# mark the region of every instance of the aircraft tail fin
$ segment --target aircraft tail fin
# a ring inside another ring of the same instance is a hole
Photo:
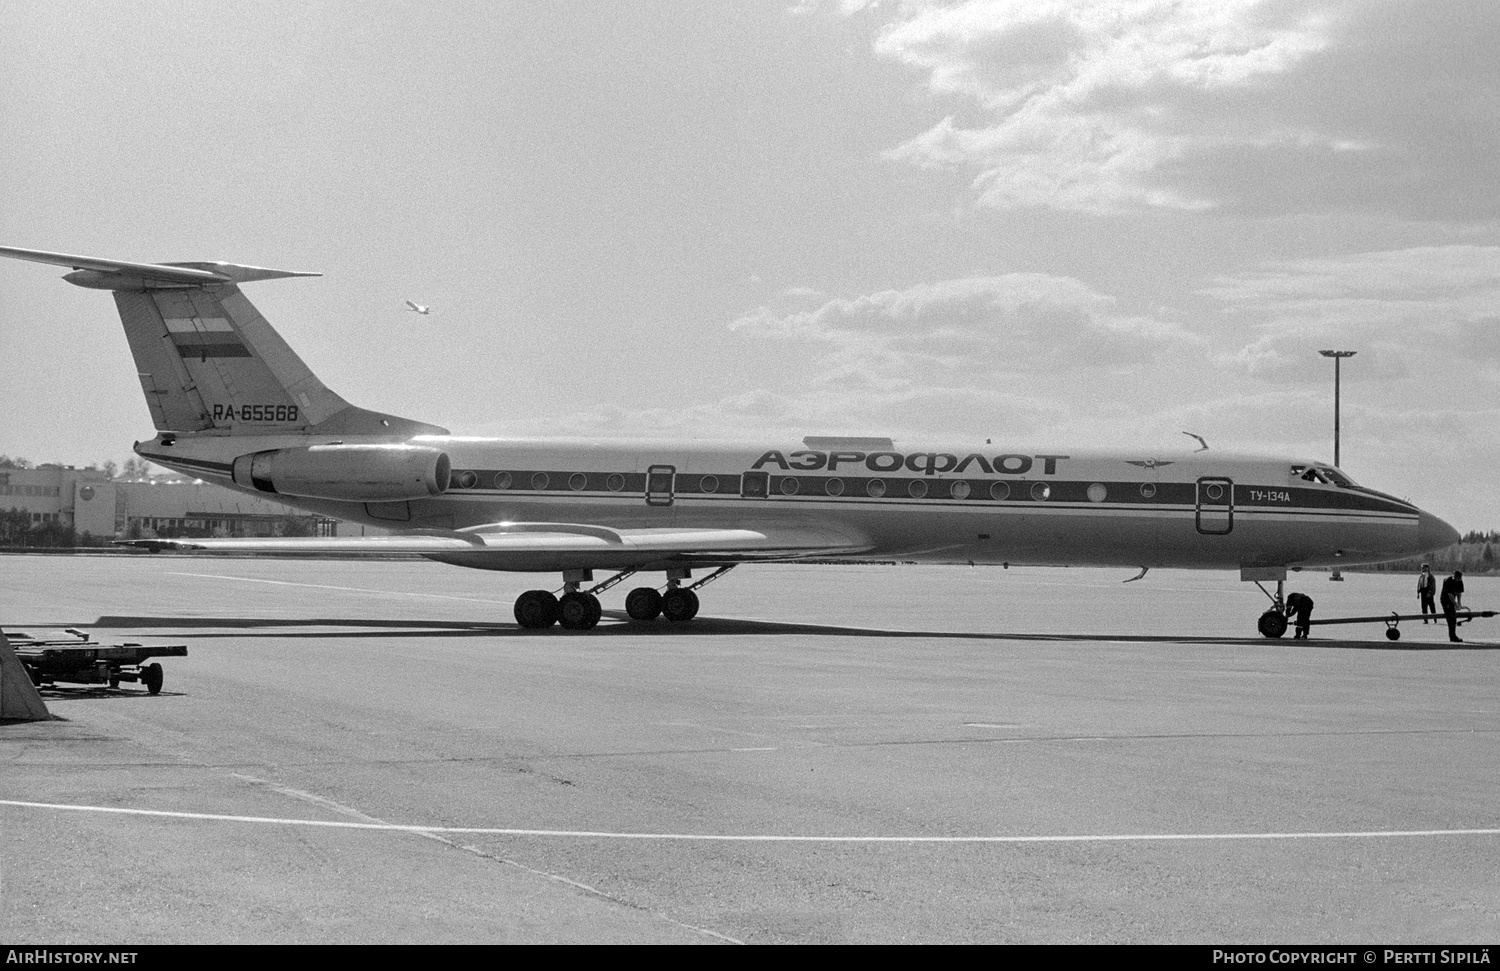
[[[216,429],[236,435],[299,434],[399,435],[446,434],[443,428],[352,406],[318,379],[238,288],[240,283],[317,274],[213,262],[144,264],[0,247],[0,255],[74,268],[63,278],[79,286],[112,291],[155,426],[159,431],[183,433]]]

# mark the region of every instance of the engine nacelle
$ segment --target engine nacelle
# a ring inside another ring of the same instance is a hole
[[[231,478],[237,485],[263,492],[301,497],[364,502],[409,500],[437,496],[448,489],[452,466],[445,452],[425,446],[375,444],[335,444],[257,452],[236,457]]]

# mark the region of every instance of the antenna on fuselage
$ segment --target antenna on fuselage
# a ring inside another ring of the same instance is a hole
[[[1204,451],[1209,449],[1208,443],[1206,441],[1202,436],[1189,432],[1184,431],[1183,434],[1195,439],[1200,443],[1201,447],[1194,451]]]

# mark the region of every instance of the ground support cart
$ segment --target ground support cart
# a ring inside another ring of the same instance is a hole
[[[164,677],[162,666],[157,662],[146,663],[150,658],[187,656],[187,645],[150,646],[133,643],[105,645],[91,640],[86,632],[70,629],[65,632],[79,639],[37,639],[26,633],[6,631],[6,638],[36,686],[41,687],[60,682],[88,684],[107,684],[109,688],[117,688],[121,682],[140,682],[152,696],[160,693]]]

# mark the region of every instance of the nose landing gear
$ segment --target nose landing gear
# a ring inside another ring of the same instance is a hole
[[[1260,633],[1267,638],[1280,638],[1286,633],[1288,622],[1285,616],[1273,609],[1262,614],[1258,620],[1257,627]]]
[[[1272,596],[1258,580],[1253,581],[1272,602],[1272,607],[1258,618],[1257,629],[1262,636],[1274,639],[1283,637],[1288,627],[1288,620],[1285,614],[1284,580],[1277,579],[1276,594]]]

